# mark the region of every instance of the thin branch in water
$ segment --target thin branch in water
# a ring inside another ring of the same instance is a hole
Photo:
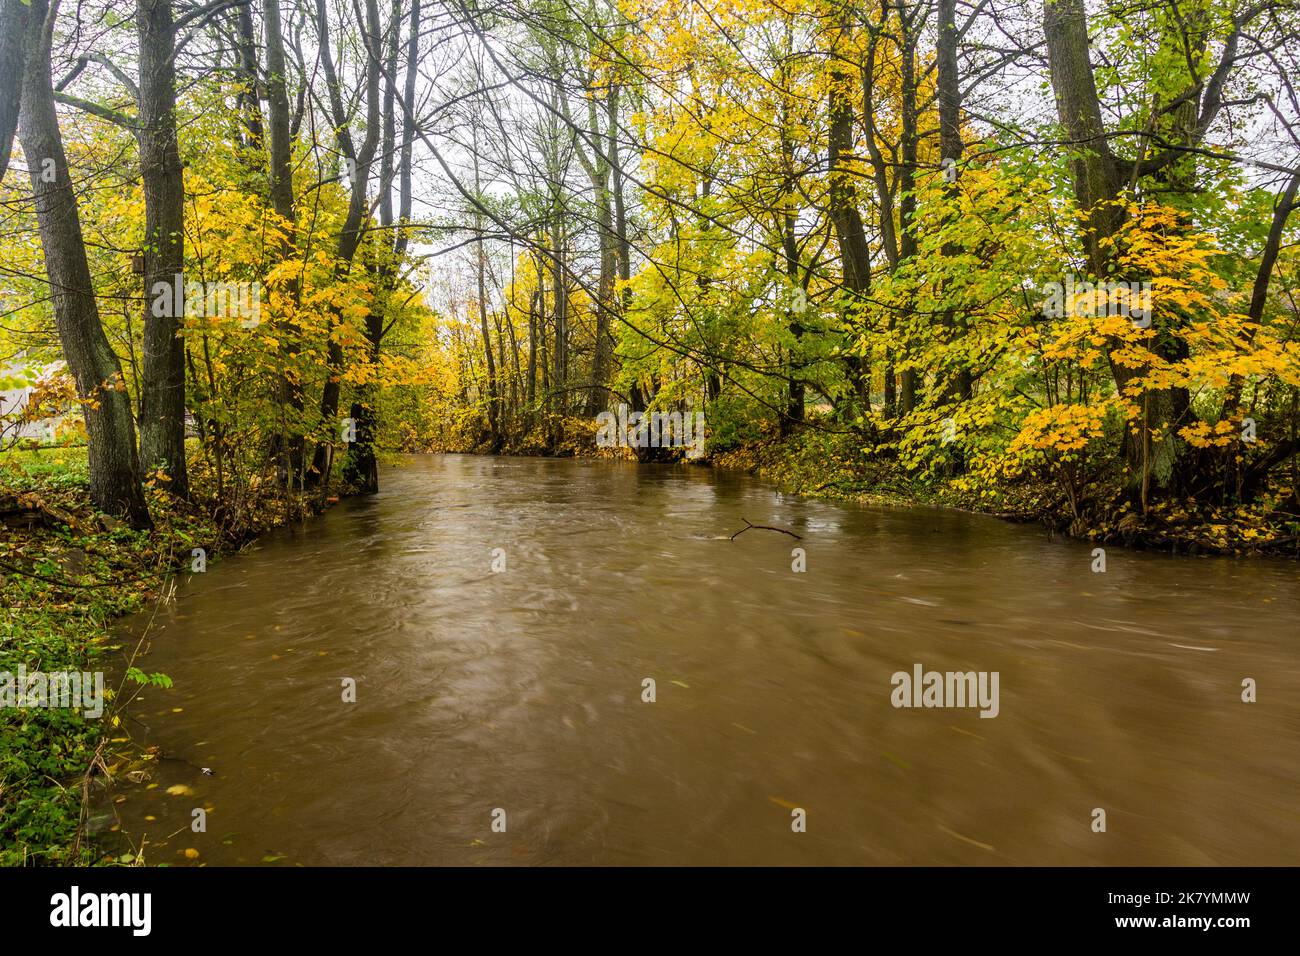
[[[802,541],[802,536],[786,529],[770,526],[757,525],[753,524],[746,519],[742,518],[745,522],[747,527],[741,529],[732,535],[729,540],[734,541],[736,537],[745,532],[752,529],[763,530],[768,530],[785,534]]]

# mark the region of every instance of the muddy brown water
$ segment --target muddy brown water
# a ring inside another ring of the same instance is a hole
[[[148,689],[130,707],[132,736],[169,754],[142,785],[123,781],[102,801],[149,862],[243,864],[1295,864],[1300,856],[1300,574],[1291,562],[1172,557],[1108,548],[1105,573],[1092,572],[1091,546],[980,516],[934,509],[866,507],[793,498],[753,479],[691,467],[434,455],[384,469],[382,494],[352,502],[183,580],[175,601],[154,614],[142,667],[172,676],[173,690]],[[999,673],[998,716],[967,708],[894,708],[892,676],[923,670]],[[802,538],[757,529],[728,540],[746,521],[787,528]],[[191,832],[193,808],[208,807],[206,833]],[[1242,702],[1243,679],[1257,681],[1257,703]],[[805,549],[806,572],[794,573],[792,548]],[[343,679],[356,680],[356,702],[343,702]],[[1105,810],[1105,832],[1093,832],[1096,808]],[[122,628],[127,640],[144,626],[140,617]],[[505,570],[493,572],[494,549],[504,550]]]

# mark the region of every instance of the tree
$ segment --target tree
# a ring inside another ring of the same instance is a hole
[[[27,58],[23,76],[19,127],[23,153],[27,159],[58,332],[64,355],[77,386],[87,430],[91,500],[101,511],[126,517],[133,526],[146,527],[151,523],[143,494],[131,407],[118,358],[112,349],[102,327],[82,233],[77,202],[56,113],[50,63],[58,1],[32,0],[27,35]]]
[[[23,0],[0,0],[0,180],[7,171],[14,137],[17,127],[25,59],[24,52],[24,40],[27,35],[27,23],[29,15],[29,4]]]
[[[175,29],[169,0],[137,0],[137,22],[140,45],[140,70],[138,96],[139,128],[137,133],[145,206],[143,356],[140,420],[140,456],[143,469],[164,471],[168,489],[181,498],[188,495],[185,443],[185,380],[184,345],[181,335],[183,317],[170,307],[159,308],[159,303],[173,304],[171,295],[155,296],[156,285],[169,290],[184,271],[184,179],[178,144],[175,111]]]
[[[368,204],[368,184],[382,129],[380,97],[380,78],[382,69],[381,34],[377,0],[365,0],[365,23],[360,26],[364,51],[365,89],[365,133],[359,148],[355,146],[350,129],[351,119],[344,105],[342,89],[331,51],[330,28],[324,0],[315,0],[317,34],[327,90],[329,111],[339,150],[351,180],[350,200],[345,221],[338,232],[335,256],[335,278],[341,279],[347,276],[360,243]],[[320,418],[332,432],[339,408],[344,351],[337,335],[331,333],[327,346],[327,377],[323,386],[319,407]],[[333,440],[317,442],[308,479],[309,484],[327,484],[333,464]]]

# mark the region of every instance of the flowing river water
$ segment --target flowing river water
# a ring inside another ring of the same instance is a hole
[[[790,497],[754,479],[698,467],[435,455],[383,470],[383,488],[190,577],[152,617],[142,668],[172,676],[174,689],[147,688],[130,706],[131,735],[167,754],[139,785],[120,780],[100,802],[150,863],[260,864],[1295,864],[1300,856],[1300,576],[1294,563],[1166,556],[1107,548],[1105,573],[1094,572],[1090,544],[1050,539],[1043,530],[948,510],[856,506]],[[923,670],[999,673],[997,716],[983,719],[978,708],[896,708],[892,675]],[[759,528],[728,539],[748,522],[790,529],[802,539]],[[191,830],[194,808],[206,807],[206,833]],[[1257,681],[1257,703],[1242,702],[1244,679]],[[123,627],[127,644],[144,629],[143,616]],[[805,550],[806,572],[794,572],[794,547]],[[356,680],[355,702],[344,702],[344,678]]]

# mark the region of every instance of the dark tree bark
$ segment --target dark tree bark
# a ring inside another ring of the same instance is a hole
[[[17,128],[25,58],[24,52],[30,6],[22,0],[0,0],[0,180],[4,176],[8,168],[15,133]]]
[[[361,28],[366,55],[365,123],[366,132],[360,148],[355,148],[330,45],[330,28],[324,0],[316,0],[316,22],[322,67],[326,81],[331,118],[335,126],[339,149],[353,174],[347,215],[339,233],[336,250],[335,274],[340,280],[348,275],[361,238],[368,201],[367,194],[371,171],[382,129],[380,86],[381,64],[381,31],[377,0],[364,0],[366,25]],[[341,395],[341,380],[344,356],[341,343],[332,333],[327,348],[327,376],[322,392],[319,408],[320,419],[331,427],[337,417]],[[333,440],[318,442],[307,479],[309,484],[326,484],[333,465]]]
[[[901,52],[901,164],[898,175],[900,241],[899,246],[900,261],[906,261],[915,256],[918,247],[915,220],[916,207],[915,188],[919,143],[918,81],[916,60],[917,42],[916,18],[919,14],[905,5],[898,11]],[[899,406],[904,415],[915,408],[918,377],[914,369],[906,368],[901,372],[899,387]],[[910,311],[910,305],[905,310],[905,314]]]
[[[881,21],[867,24],[867,51],[861,74],[863,97],[864,140],[870,163],[881,245],[888,267],[891,271],[897,268],[900,257],[895,219],[895,199],[896,182],[891,184],[889,173],[890,166],[877,141],[878,129],[874,91],[877,56],[885,31],[888,7],[881,9]],[[887,349],[883,374],[883,410],[886,418],[895,418],[898,412],[897,380],[892,349]],[[886,328],[892,332],[897,324],[891,311]]]
[[[498,453],[503,445],[501,386],[498,375],[498,362],[494,356],[488,320],[486,270],[486,252],[482,236],[485,226],[483,215],[476,205],[472,214],[475,233],[475,268],[477,295],[476,301],[486,372],[486,395],[490,448],[492,453]],[[478,129],[474,126],[472,144],[475,197],[483,195],[479,161]]]
[[[249,146],[260,151],[263,144],[264,130],[259,98],[259,63],[257,54],[251,2],[239,6],[236,11],[238,40],[239,66],[245,88],[240,91],[238,99],[240,113],[246,125]]]
[[[540,267],[537,272],[538,288],[530,297],[529,314],[529,339],[526,393],[526,399],[530,421],[535,411],[538,349],[538,339],[541,329],[541,318],[544,308],[543,274]]]
[[[806,387],[802,377],[803,361],[800,353],[805,330],[799,319],[799,310],[791,303],[787,310],[787,319],[795,343],[790,359],[788,372],[789,376],[785,414],[781,416],[779,427],[783,435],[789,435],[796,426],[804,424],[806,417]],[[796,223],[793,212],[787,212],[782,218],[782,244],[785,263],[786,279],[792,289],[802,287],[799,283],[799,262],[795,231]]]
[[[409,127],[414,111],[414,84],[421,8],[417,0],[411,13],[407,68],[403,89],[404,102],[403,145],[399,158],[397,154],[397,69],[402,23],[400,0],[393,0],[390,10],[388,44],[385,55],[382,118],[379,212],[380,236],[375,245],[384,244],[378,270],[377,297],[366,318],[366,335],[370,361],[376,364],[380,361],[386,308],[395,288],[398,265],[407,245],[406,228],[392,229],[394,218],[392,191],[394,180],[399,180],[399,213],[405,222],[409,217],[411,202]],[[372,381],[358,388],[357,400],[352,403],[350,413],[356,424],[356,441],[349,446],[343,474],[346,481],[363,494],[378,493],[379,476],[376,444],[379,426],[378,413],[378,388]]]
[[[938,12],[936,62],[936,78],[940,140],[940,155],[944,165],[954,169],[963,157],[964,147],[961,132],[961,100],[958,53],[959,33],[956,21],[956,0],[938,0]],[[949,384],[949,395],[960,401],[967,401],[972,395],[972,381],[969,367],[963,360],[956,370]],[[950,308],[944,315],[944,324],[956,335],[962,334],[961,320]],[[941,250],[945,258],[959,255],[960,249],[952,243],[946,243]],[[955,181],[945,176],[949,200],[956,198],[958,188]]]
[[[562,205],[562,200],[558,200],[552,217],[551,252],[550,261],[552,274],[551,279],[553,287],[555,329],[553,353],[554,370],[553,381],[556,413],[561,416],[567,414],[568,356],[568,299],[565,281],[566,266],[565,247],[565,235]],[[559,436],[557,430],[556,439],[557,445]]]
[[[619,87],[613,83],[606,93],[604,130],[598,129],[596,104],[593,98],[589,112],[589,134],[593,142],[592,158],[588,158],[582,149],[578,153],[592,185],[596,206],[596,228],[599,253],[599,268],[596,301],[596,318],[591,383],[585,405],[586,414],[593,417],[608,406],[607,388],[611,372],[613,348],[612,327],[617,307],[615,288],[617,279],[618,255],[611,184],[612,166],[618,162],[616,141],[618,117]]]
[[[783,180],[782,197],[784,208],[777,212],[778,228],[780,236],[785,279],[788,286],[788,297],[785,310],[787,324],[795,341],[789,359],[786,407],[779,419],[779,428],[782,435],[790,435],[795,427],[804,424],[806,415],[805,383],[802,377],[802,343],[804,328],[799,318],[801,310],[793,290],[803,288],[799,280],[799,250],[796,231],[797,223],[795,212],[790,205],[796,186],[796,175],[794,167],[794,146],[790,132],[788,103],[783,103],[778,112]]]
[[[50,58],[56,6],[51,8],[47,0],[32,0],[26,37],[27,57],[23,76],[19,125],[22,148],[30,170],[40,234],[62,352],[77,385],[87,429],[91,503],[106,513],[124,516],[134,527],[149,527],[150,521],[142,489],[130,400],[123,383],[120,364],[101,326],[73,188],[55,109]],[[48,160],[53,162],[53,179],[44,175]]]
[[[844,162],[852,151],[854,111],[847,95],[848,78],[842,72],[832,75],[832,87],[829,104],[830,132],[828,158],[830,173],[830,213],[839,240],[844,286],[855,296],[870,289],[870,257],[864,223],[857,207],[857,191],[850,172],[845,171]]]
[[[283,30],[278,0],[264,0],[265,39],[267,63],[267,96],[269,115],[270,161],[270,197],[276,213],[291,224],[296,220],[292,174],[292,145]]]
[[[279,0],[264,0],[263,13],[265,35],[270,166],[270,199],[277,214],[286,224],[287,233],[279,251],[281,260],[290,258],[294,253],[296,216],[292,174],[292,136],[287,85],[285,50]],[[305,452],[302,421],[305,399],[301,382],[294,367],[299,353],[299,331],[294,320],[286,319],[277,323],[277,330],[284,345],[286,369],[279,382],[279,401],[284,423],[271,443],[270,458],[278,463],[284,484],[289,488],[304,484],[303,469]],[[290,297],[296,297],[297,280],[289,290]]]
[[[838,58],[838,53],[832,49],[828,102],[829,124],[828,148],[829,188],[829,212],[839,244],[846,309],[846,324],[853,335],[859,330],[856,314],[861,304],[860,296],[870,288],[870,254],[864,223],[857,205],[857,189],[851,174],[843,167],[853,148],[854,109],[849,94],[851,77]],[[870,366],[864,357],[848,353],[844,358],[848,378],[863,412],[870,407]],[[839,31],[847,36],[847,24],[842,23]]]
[[[498,377],[498,367],[493,352],[488,319],[485,269],[486,261],[481,237],[476,245],[477,308],[486,369],[487,410],[492,454],[499,452],[503,442],[501,415],[500,383]]]
[[[1047,39],[1049,67],[1061,125],[1075,153],[1072,163],[1074,192],[1079,207],[1087,217],[1084,243],[1090,269],[1095,276],[1104,277],[1109,273],[1109,257],[1104,244],[1120,227],[1122,220],[1119,208],[1105,203],[1118,195],[1122,186],[1119,171],[1106,136],[1093,72],[1089,57],[1088,27],[1083,0],[1044,0],[1044,31]]]
[[[178,146],[175,114],[174,27],[170,0],[137,0],[137,24],[140,41],[139,116],[138,142],[145,208],[143,353],[140,419],[140,458],[145,471],[160,469],[169,477],[168,490],[181,498],[189,496],[185,454],[185,385],[184,344],[180,334],[183,318],[171,308],[155,308],[154,284],[171,285],[183,270],[184,181]]]

